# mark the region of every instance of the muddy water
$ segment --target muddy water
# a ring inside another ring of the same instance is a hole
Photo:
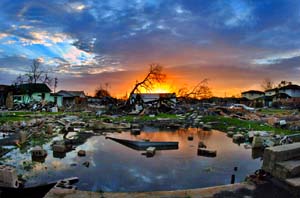
[[[230,138],[226,137],[226,134],[218,131],[197,131],[196,129],[180,130],[173,131],[169,130],[160,130],[156,128],[145,127],[141,134],[137,136],[131,135],[130,132],[112,133],[106,135],[112,137],[136,140],[148,139],[152,141],[179,141],[179,148],[176,150],[167,150],[157,151],[154,157],[148,158],[140,151],[134,150],[111,140],[107,139],[103,136],[94,136],[90,138],[83,144],[77,147],[76,150],[69,152],[64,156],[55,156],[50,149],[50,143],[43,146],[49,152],[44,162],[38,162],[34,164],[34,168],[30,171],[22,171],[22,165],[24,161],[31,161],[30,151],[21,153],[18,149],[7,154],[14,157],[5,163],[14,165],[18,167],[19,172],[28,178],[27,185],[33,185],[63,178],[77,176],[80,180],[77,186],[81,190],[104,191],[143,191],[180,189],[206,187],[217,185],[229,184],[231,175],[235,166],[239,168],[236,173],[236,182],[243,181],[247,175],[252,173],[260,167],[261,163],[260,159],[253,159],[251,150],[245,149],[243,145],[234,144]],[[197,155],[197,146],[199,141],[203,141],[209,149],[217,150],[217,156],[213,158],[200,156]],[[77,157],[77,151],[82,149],[87,151],[86,157]],[[188,135],[193,135],[193,141],[188,141]],[[89,162],[89,168],[83,165],[84,162]]]

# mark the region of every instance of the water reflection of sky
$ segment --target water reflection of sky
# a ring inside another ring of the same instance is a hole
[[[131,149],[111,140],[107,139],[103,136],[94,136],[88,139],[86,143],[77,147],[75,151],[68,152],[64,158],[54,158],[49,144],[43,146],[48,150],[48,155],[44,163],[37,163],[32,172],[24,172],[24,175],[28,177],[28,185],[38,184],[63,178],[77,176],[80,180],[76,187],[83,190],[104,191],[139,191],[179,189],[203,187],[216,185],[229,184],[231,175],[233,172],[233,167],[237,166],[238,170],[236,174],[236,178],[237,182],[244,180],[245,176],[253,172],[260,167],[261,163],[259,159],[254,160],[251,156],[251,150],[247,150],[243,147],[232,143],[231,139],[226,137],[226,134],[216,131],[198,131],[195,129],[171,131],[152,129],[154,128],[147,128],[137,136],[132,135],[128,132],[107,134],[110,136],[120,138],[137,140],[148,139],[152,141],[179,141],[179,150],[173,150],[157,151],[155,156],[151,158],[147,158],[138,151]],[[217,157],[213,158],[202,157],[197,155],[197,146],[199,141],[203,141],[209,148],[217,150]],[[7,163],[15,165],[20,168],[23,161],[31,161],[30,152],[21,154],[17,149],[9,154],[15,156]],[[83,149],[87,151],[86,157],[77,157],[77,151]],[[91,163],[88,168],[81,164],[87,161]],[[187,137],[193,134],[194,141],[188,141]]]

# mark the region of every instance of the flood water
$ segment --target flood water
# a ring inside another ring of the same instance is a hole
[[[132,136],[130,132],[114,133],[108,133],[107,136],[126,139],[139,140],[148,139],[152,141],[179,141],[179,148],[176,150],[167,150],[157,151],[154,157],[147,158],[142,151],[134,150],[104,137],[105,136],[94,136],[90,138],[83,144],[77,147],[76,150],[66,153],[66,156],[53,156],[49,143],[43,146],[48,151],[48,155],[43,163],[37,162],[31,171],[23,171],[22,174],[27,177],[27,186],[34,185],[68,177],[79,177],[79,182],[75,185],[81,190],[104,191],[144,191],[181,189],[207,187],[217,185],[229,184],[234,166],[239,167],[236,173],[236,182],[243,181],[247,175],[260,168],[262,163],[260,159],[252,159],[252,154],[251,149],[245,149],[243,145],[239,145],[232,143],[232,139],[228,138],[225,133],[214,131],[197,131],[197,129],[182,129],[174,131],[168,130],[160,130],[156,128],[145,127],[139,136]],[[19,169],[18,172],[22,171],[22,165],[24,161],[31,161],[30,151],[22,153],[17,149],[9,153],[12,158],[5,163],[15,165]],[[199,141],[203,141],[209,149],[217,150],[217,156],[213,158],[200,156],[197,155],[197,147]],[[77,152],[82,149],[87,151],[86,157],[78,157]],[[188,135],[193,135],[194,139],[188,142]],[[88,168],[83,165],[87,160],[90,164]]]

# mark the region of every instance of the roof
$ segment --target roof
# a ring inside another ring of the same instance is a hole
[[[271,92],[279,90],[277,89],[279,88],[275,88],[271,89],[265,90],[265,92]]]
[[[292,85],[289,85],[279,88],[279,90],[284,90],[291,89],[296,90],[300,90],[300,86],[294,84],[290,84]]]
[[[1,83],[0,87],[0,91],[6,91],[10,89],[12,87],[8,85],[2,85]]]
[[[15,91],[18,93],[22,94],[37,93],[50,93],[51,91],[52,90],[48,87],[49,86],[43,83],[35,83],[37,84],[32,83],[28,83],[26,84],[22,84],[18,85],[15,87],[16,89]]]
[[[51,96],[63,96],[57,93],[50,93]]]
[[[60,95],[61,95],[66,98],[68,97],[72,98],[70,97],[81,97],[82,95],[85,96],[84,91],[74,91],[60,90],[60,91],[56,93]]]
[[[264,94],[264,92],[256,90],[251,90],[247,91],[241,93],[243,94],[251,93],[254,94]]]

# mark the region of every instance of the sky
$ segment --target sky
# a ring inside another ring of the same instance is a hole
[[[204,79],[208,79],[214,95],[219,96],[226,96],[237,95],[246,90],[253,89],[261,89],[260,84],[266,77],[278,84],[282,79],[300,84],[300,1],[294,0],[129,0],[85,0],[81,1],[69,0],[44,1],[40,0],[0,0],[0,84],[11,84],[16,77],[27,72],[33,60],[39,58],[42,62],[43,68],[53,77],[58,77],[58,89],[73,90],[84,90],[88,95],[93,95],[95,89],[101,85],[106,88],[115,96],[121,96],[129,92],[137,80],[141,80],[148,70],[151,63],[158,63],[162,65],[167,76],[167,84],[174,89],[185,87],[192,87]]]

